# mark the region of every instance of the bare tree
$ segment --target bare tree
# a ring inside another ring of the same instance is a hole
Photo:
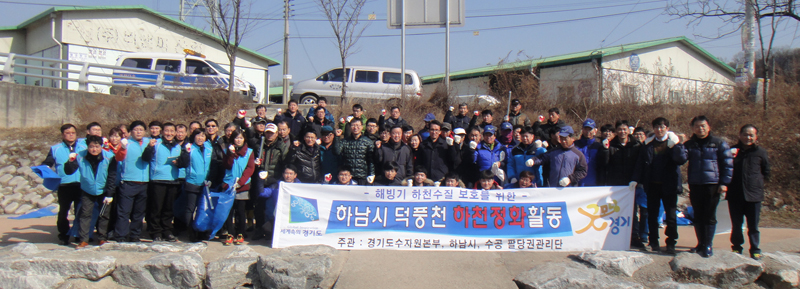
[[[761,47],[760,51],[761,55],[760,60],[763,68],[759,74],[766,80],[770,77],[768,73],[772,59],[772,50],[778,22],[783,19],[792,19],[800,22],[800,16],[796,13],[800,6],[795,0],[744,0],[740,1],[710,0],[693,1],[689,0],[674,0],[667,7],[667,14],[679,18],[689,19],[688,26],[699,26],[705,18],[714,18],[721,19],[725,25],[719,28],[717,35],[713,38],[720,38],[741,30],[745,21],[745,14],[746,5],[751,4],[754,9],[758,39]],[[764,82],[764,108],[767,109],[768,85]],[[768,23],[770,30],[769,35],[764,35],[763,29]]]
[[[219,36],[218,43],[222,46],[225,51],[229,61],[229,84],[228,91],[230,100],[239,92],[234,89],[235,85],[235,64],[240,44],[246,33],[248,33],[252,27],[253,22],[246,19],[253,19],[250,17],[251,5],[247,0],[203,0],[208,10],[212,32]]]
[[[340,55],[343,72],[341,94],[341,103],[345,103],[346,81],[348,77],[346,66],[346,58],[359,51],[354,47],[369,23],[365,25],[360,25],[359,19],[362,9],[367,0],[317,0],[321,10],[325,13],[333,32]]]

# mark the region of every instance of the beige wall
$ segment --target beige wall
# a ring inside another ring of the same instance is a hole
[[[640,61],[640,68],[637,72],[643,72],[719,83],[728,84],[734,84],[733,73],[725,70],[717,64],[679,41],[669,43],[629,52],[621,53],[603,58],[603,67],[613,69],[631,71],[630,62],[631,53],[637,53]]]
[[[0,31],[0,52],[9,53],[16,53],[25,54],[27,53],[26,46],[26,35],[23,31],[19,30],[11,30],[9,31]]]
[[[540,68],[540,93],[541,97],[551,99],[567,97],[577,98],[596,97],[596,90],[595,86],[597,77],[597,73],[592,62],[582,63],[553,67]],[[565,91],[571,91],[571,93],[565,93]]]

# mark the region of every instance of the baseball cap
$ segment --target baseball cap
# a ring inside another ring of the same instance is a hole
[[[464,128],[457,128],[453,130],[454,134],[458,135],[459,134],[466,134],[466,132]]]
[[[260,124],[258,123],[266,124],[267,122],[267,120],[265,118],[258,116],[254,118],[253,117],[252,123],[255,124]]]
[[[330,126],[325,125],[327,126],[321,126],[321,135],[324,136],[334,132],[333,128]]]
[[[570,134],[574,134],[574,131],[571,126],[564,126],[560,128],[559,132],[559,136],[566,137],[570,135]]]
[[[483,134],[491,133],[489,134],[495,134],[496,132],[496,128],[492,125],[487,125],[488,126],[485,126]]]
[[[511,105],[515,106],[521,104],[521,103],[518,99],[514,99],[511,101]]]
[[[501,130],[511,130],[513,129],[513,125],[508,122],[503,122],[501,125]]]
[[[581,127],[587,127],[596,128],[596,124],[595,121],[589,118],[588,118],[583,122],[583,126]]]
[[[424,117],[424,121],[427,122],[429,122],[435,119],[435,115],[433,113],[429,113]]]
[[[446,130],[448,131],[452,130],[452,124],[450,123],[444,123],[441,128],[442,130]]]
[[[265,131],[269,132],[273,132],[273,133],[277,132],[277,127],[274,123],[270,123],[266,125],[266,127]]]

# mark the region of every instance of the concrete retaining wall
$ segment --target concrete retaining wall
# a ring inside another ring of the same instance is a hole
[[[0,82],[0,128],[20,128],[49,127],[75,121],[74,108],[82,103],[88,102],[98,97],[117,97],[104,94],[60,89]]]

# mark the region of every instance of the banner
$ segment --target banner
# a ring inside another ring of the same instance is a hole
[[[602,250],[629,250],[634,193],[627,187],[598,187],[478,190],[444,187],[407,187],[351,186],[280,183],[273,239],[273,248],[301,245],[321,244],[340,249],[357,250],[371,249],[485,251],[563,251]]]

